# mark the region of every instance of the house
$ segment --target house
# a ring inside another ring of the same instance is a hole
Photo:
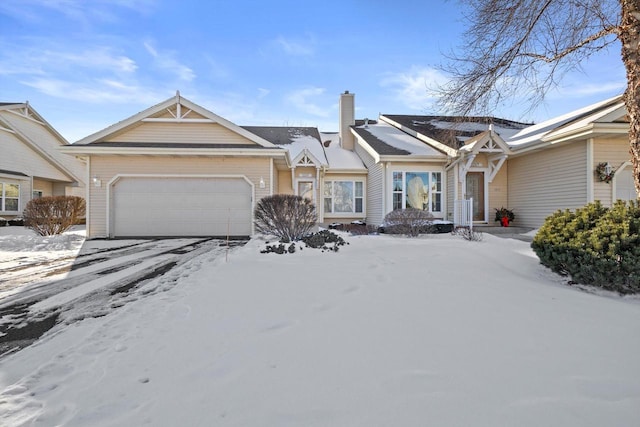
[[[84,180],[85,166],[82,161],[63,154],[59,151],[60,147],[70,144],[27,103],[0,103],[0,144],[2,151],[0,158],[0,217],[9,219],[20,217],[27,203],[33,198],[57,195],[71,195],[84,196]]]
[[[280,127],[238,126],[177,94],[173,97],[60,150],[85,160],[87,168],[88,237],[179,236],[244,236],[253,234],[253,211],[260,198],[275,194],[298,194],[316,203],[319,224],[360,220],[381,225],[385,215],[395,209],[411,207],[429,211],[435,218],[457,222],[461,206],[471,206],[476,225],[493,225],[493,210],[504,206],[516,210],[518,225],[536,227],[555,209],[581,206],[597,197],[610,205],[617,196],[631,196],[626,173],[628,156],[625,141],[628,125],[620,97],[538,125],[533,125],[489,117],[458,117],[382,115],[375,121],[355,119],[355,97],[348,91],[340,95],[339,133],[323,133],[312,127]],[[595,181],[594,167],[605,161],[617,167],[613,185]]]

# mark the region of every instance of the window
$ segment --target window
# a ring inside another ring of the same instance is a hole
[[[364,212],[364,185],[362,181],[325,181],[324,188],[324,209],[325,213],[343,213],[348,214]]]
[[[392,177],[392,203],[393,209],[413,208],[438,213],[442,211],[442,172],[410,172],[394,171]]]
[[[20,186],[17,184],[0,183],[0,211],[19,211],[19,206]]]

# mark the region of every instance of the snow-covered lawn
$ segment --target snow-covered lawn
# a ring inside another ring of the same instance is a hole
[[[347,237],[350,244],[334,254],[308,249],[285,255],[259,254],[262,242],[256,239],[230,253],[228,260],[204,254],[170,272],[180,278],[176,287],[135,300],[103,317],[79,321],[0,361],[0,425],[131,426],[632,426],[640,425],[640,305],[637,299],[591,294],[565,285],[540,265],[526,242],[486,235],[482,242],[468,242],[452,235],[434,235],[413,239],[379,236]]]

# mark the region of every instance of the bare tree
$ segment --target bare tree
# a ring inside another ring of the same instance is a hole
[[[458,114],[467,115],[473,111],[487,111],[508,98],[526,91],[531,106],[537,105],[544,99],[545,93],[559,81],[568,70],[577,69],[590,56],[618,42],[622,45],[622,60],[626,69],[627,83],[624,99],[630,123],[629,136],[636,191],[640,193],[640,0],[459,0],[467,9],[468,29],[464,34],[464,46],[459,55],[452,55],[449,63],[442,68],[453,77],[452,83],[440,90],[442,106]]]

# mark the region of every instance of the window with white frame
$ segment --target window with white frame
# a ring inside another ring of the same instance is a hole
[[[361,181],[325,181],[324,186],[324,213],[342,213],[347,214],[364,213],[364,183]]]
[[[392,203],[393,209],[413,208],[436,213],[442,212],[442,172],[424,172],[394,171],[392,177]]]
[[[10,212],[15,211],[15,212],[19,211],[20,189],[20,185],[18,184],[0,183],[0,211],[8,211]]]

